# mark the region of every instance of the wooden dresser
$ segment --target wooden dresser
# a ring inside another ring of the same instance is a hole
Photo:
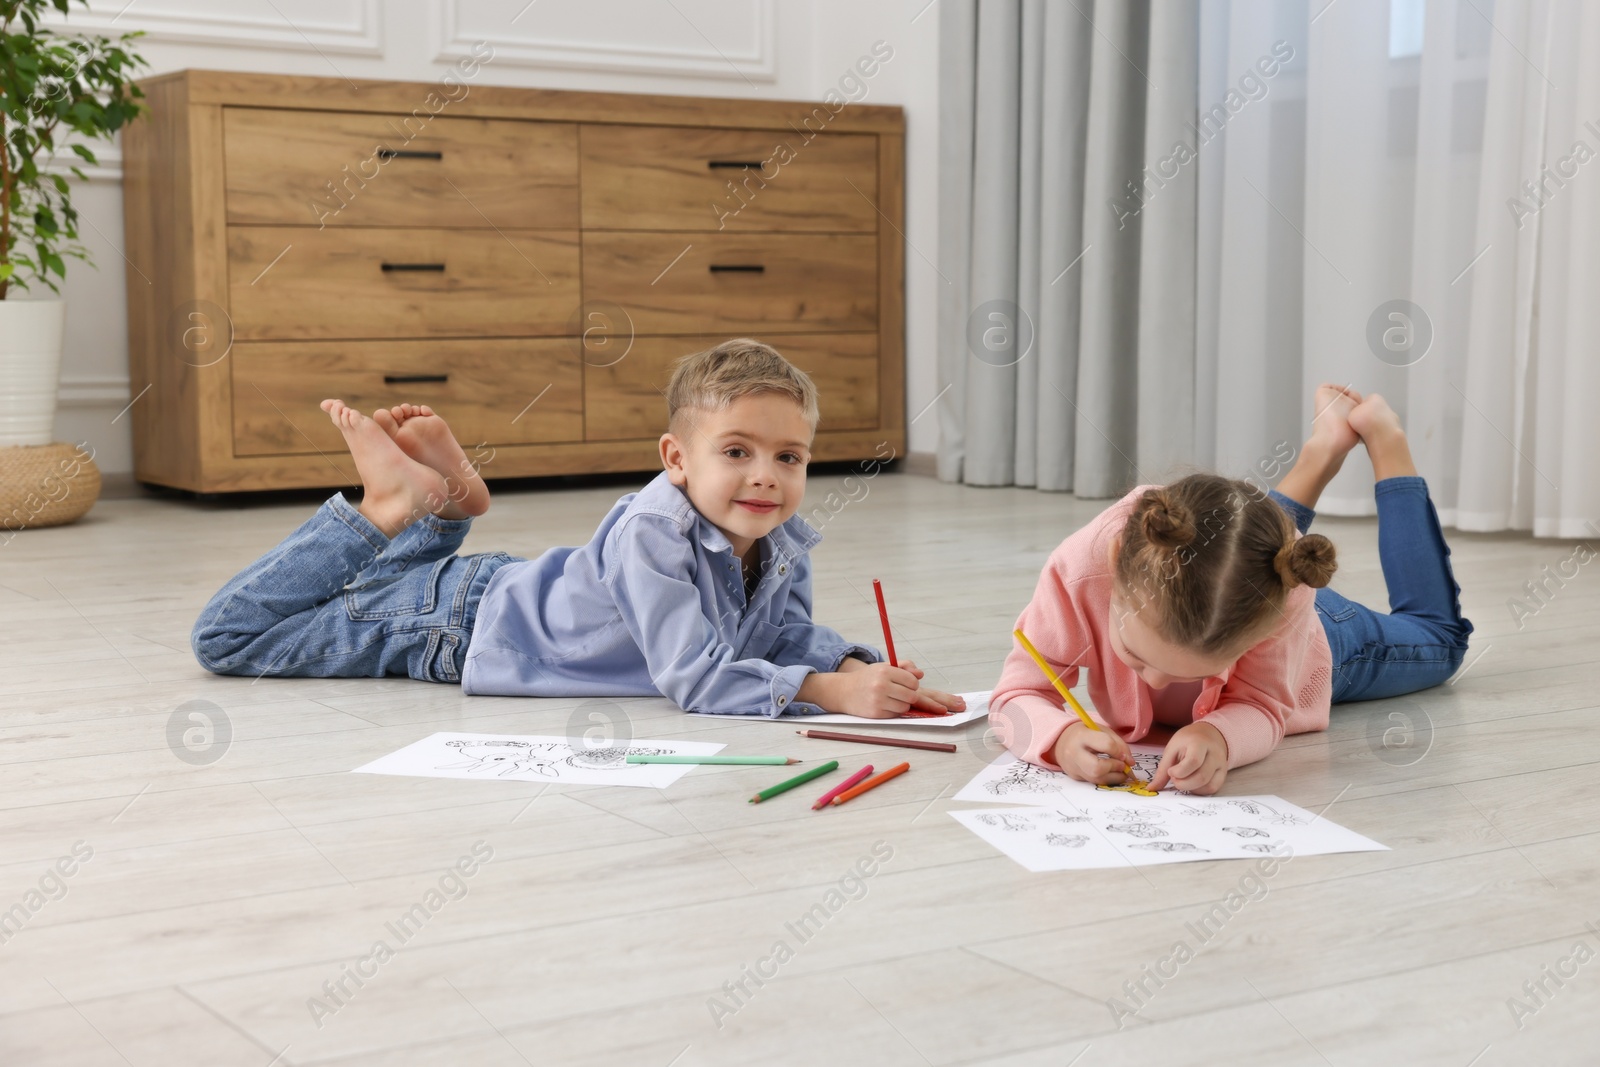
[[[137,479],[204,493],[353,484],[356,474],[339,435],[316,405],[334,395],[364,411],[405,401],[429,404],[446,417],[488,478],[656,469],[672,360],[734,335],[770,342],[815,378],[822,397],[814,459],[842,460],[903,454],[903,115],[898,107],[825,104],[548,91],[459,83],[368,82],[189,70],[143,81],[150,113],[123,131],[130,368]]]

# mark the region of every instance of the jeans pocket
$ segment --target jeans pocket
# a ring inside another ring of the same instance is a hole
[[[424,655],[423,674],[425,680],[453,684],[459,683],[462,640],[460,635],[449,630],[433,630]]]
[[[1359,609],[1358,605],[1341,597],[1336,600],[1332,598],[1317,597],[1314,605],[1317,611],[1332,623],[1338,623],[1346,621],[1356,615]]]
[[[347,588],[343,594],[349,619],[360,621],[371,621],[431,614],[437,607],[439,578],[442,569],[439,563],[430,567],[402,572],[392,577]]]

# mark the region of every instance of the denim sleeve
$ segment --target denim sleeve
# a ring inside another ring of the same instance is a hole
[[[715,714],[779,716],[794,700],[799,687],[814,668],[804,665],[781,666],[761,659],[736,659],[733,647],[702,610],[700,594],[692,579],[696,563],[692,545],[670,522],[640,514],[619,534],[617,565],[609,570],[605,579],[630,636],[643,653],[651,680],[660,693],[686,710]]]
[[[846,657],[852,655],[869,663],[880,662],[882,658],[875,648],[850,642],[835,630],[812,622],[812,597],[811,564],[808,556],[802,556],[796,563],[782,615],[781,629],[767,656],[778,665],[806,665],[819,672],[835,672]]]

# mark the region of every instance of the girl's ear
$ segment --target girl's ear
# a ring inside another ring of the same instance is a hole
[[[661,436],[659,443],[659,450],[664,470],[668,473],[670,482],[680,488],[686,484],[687,478],[685,466],[685,449],[675,434],[669,432]]]

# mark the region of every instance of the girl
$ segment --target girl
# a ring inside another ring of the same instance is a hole
[[[1093,732],[1063,708],[1049,681],[1021,648],[1012,649],[994,694],[991,719],[1002,742],[1021,758],[1095,784],[1120,784],[1131,757],[1126,743],[1144,738],[1155,725],[1175,727],[1152,783],[1208,795],[1222,788],[1228,769],[1255,762],[1270,753],[1285,734],[1327,729],[1330,704],[1395,696],[1439,685],[1460,667],[1473,626],[1461,614],[1447,547],[1423,479],[1417,475],[1398,416],[1381,397],[1325,384],[1317,390],[1312,433],[1293,468],[1272,493],[1216,474],[1193,474],[1165,487],[1139,487],[1057,547],[1017,624],[1072,687],[1081,668],[1090,668],[1089,692],[1107,730]],[[1325,588],[1335,569],[1335,548],[1324,536],[1306,533],[1321,493],[1359,439],[1367,447],[1375,473],[1381,561],[1392,612],[1381,614]]]

